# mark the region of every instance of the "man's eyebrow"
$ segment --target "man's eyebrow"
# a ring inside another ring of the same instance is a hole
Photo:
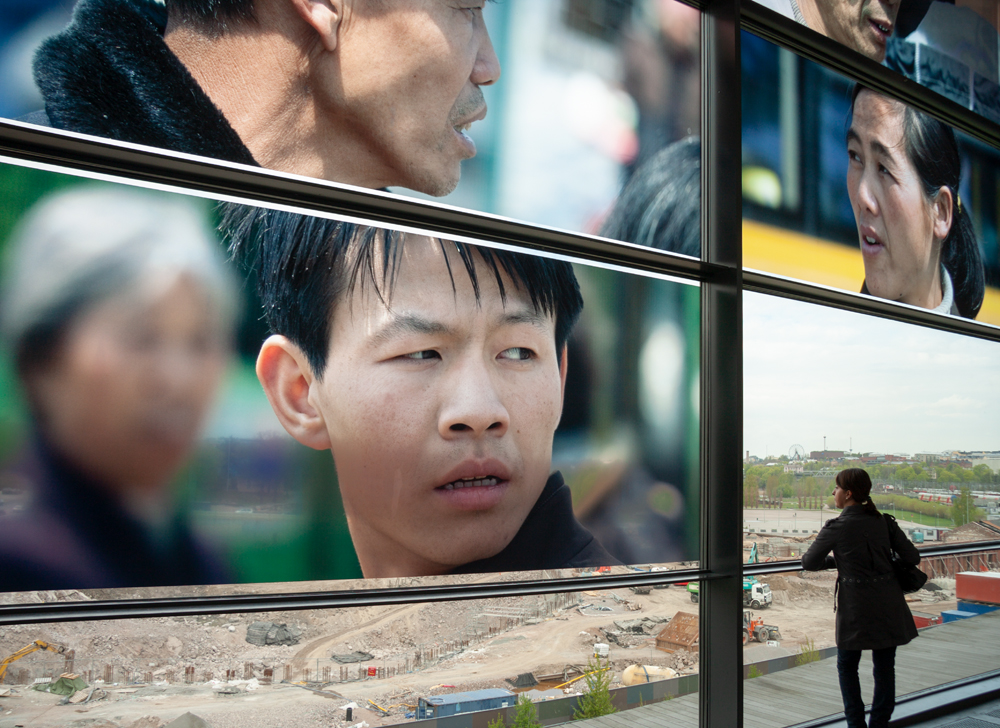
[[[370,343],[374,345],[382,344],[404,335],[415,334],[447,334],[451,329],[443,323],[437,322],[415,314],[402,314],[394,316],[392,320],[373,334],[370,339]]]
[[[860,144],[861,142],[860,136],[857,134],[852,125],[848,130],[846,136],[846,140],[848,143],[852,141],[856,142]]]
[[[510,325],[527,324],[538,327],[546,327],[550,320],[550,316],[538,310],[526,308],[521,310],[507,313],[500,317],[499,323],[502,325]]]
[[[371,335],[369,343],[376,346],[406,335],[447,335],[453,333],[453,329],[446,324],[415,314],[400,314],[393,316],[392,320]],[[526,308],[518,311],[506,312],[497,319],[497,325],[504,326],[526,324],[542,329],[547,327],[551,317],[540,311]]]

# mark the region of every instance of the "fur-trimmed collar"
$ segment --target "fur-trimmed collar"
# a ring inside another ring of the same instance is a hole
[[[164,7],[152,0],[79,0],[68,28],[44,42],[35,55],[34,73],[52,127],[256,166],[252,155],[226,119],[162,39],[167,17]]]

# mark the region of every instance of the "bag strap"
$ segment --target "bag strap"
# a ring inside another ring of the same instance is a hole
[[[890,561],[891,562],[894,556],[899,557],[893,546],[892,531],[891,532],[890,518],[894,523],[895,519],[892,515],[886,513],[882,513],[884,519],[887,531],[889,543]]]

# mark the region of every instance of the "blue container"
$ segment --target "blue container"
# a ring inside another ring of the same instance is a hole
[[[971,612],[975,614],[983,614],[998,610],[1000,610],[1000,605],[975,602],[960,600],[957,606],[957,611]]]
[[[417,719],[438,718],[477,711],[504,708],[515,705],[517,701],[517,697],[513,692],[501,689],[486,689],[475,691],[449,694],[418,699]]]
[[[942,623],[946,623],[977,616],[975,612],[957,610],[949,610],[941,612],[942,619]]]

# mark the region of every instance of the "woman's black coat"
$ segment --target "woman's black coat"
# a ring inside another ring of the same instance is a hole
[[[839,649],[856,650],[880,649],[905,644],[918,635],[915,625],[891,566],[890,539],[891,532],[891,547],[905,563],[916,565],[920,560],[919,552],[903,533],[892,517],[870,514],[861,504],[845,507],[840,516],[827,522],[802,559],[803,569],[815,571],[830,568],[838,569],[838,589],[836,601],[836,644]]]

